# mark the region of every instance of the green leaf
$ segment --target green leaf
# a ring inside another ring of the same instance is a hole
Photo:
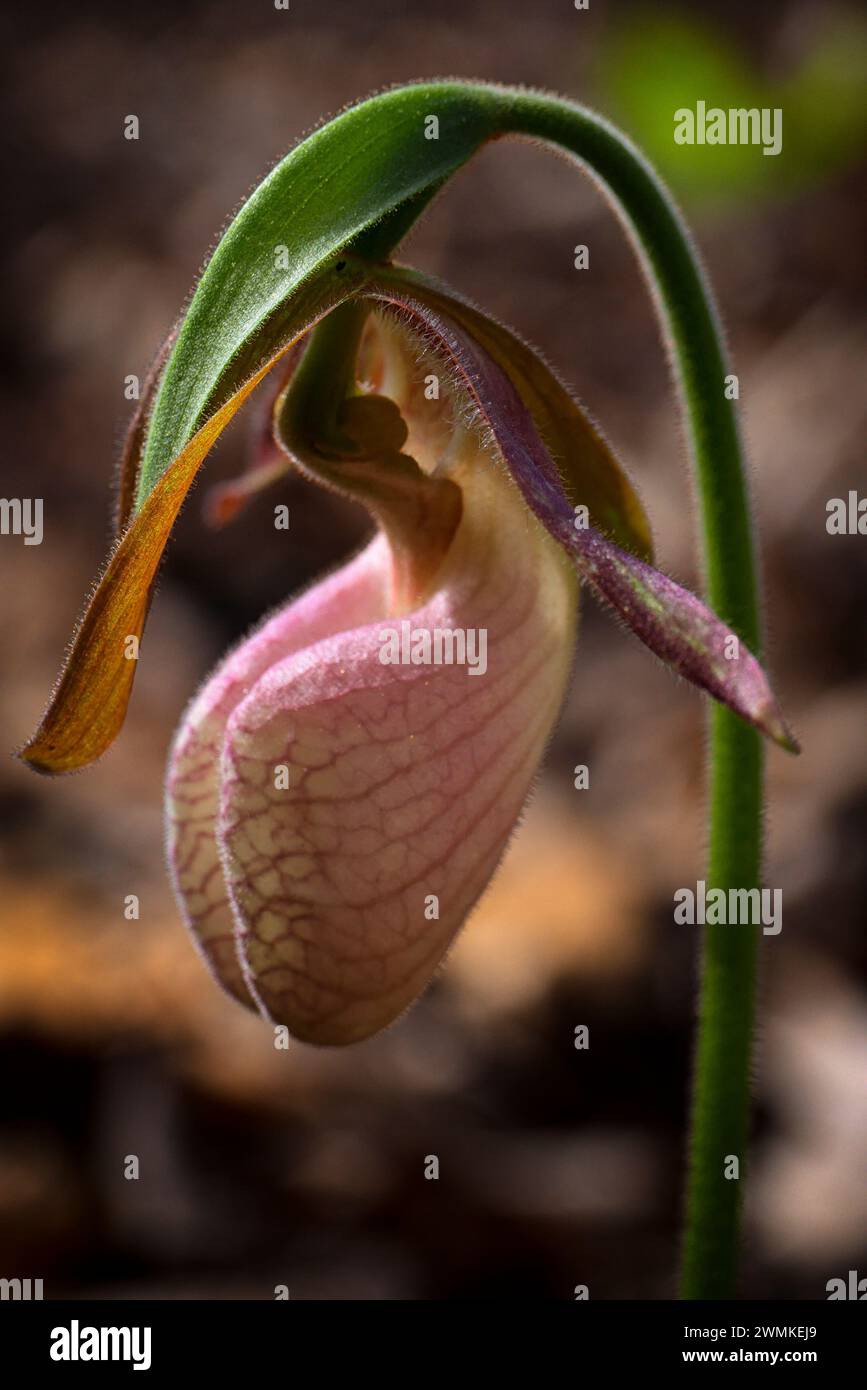
[[[485,141],[502,132],[505,97],[498,89],[466,84],[442,83],[406,87],[384,93],[346,111],[295,147],[258,187],[226,231],[203,274],[183,322],[160,385],[139,477],[137,507],[214,408],[224,403],[285,336],[285,319],[311,291],[317,299],[331,283],[336,296],[352,290],[350,269],[341,262],[341,255],[351,244],[368,256],[387,255],[443,181],[470,158]],[[437,138],[426,139],[426,118],[437,119]]]

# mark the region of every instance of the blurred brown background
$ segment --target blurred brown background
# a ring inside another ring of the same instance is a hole
[[[219,654],[267,609],[360,544],[365,518],[290,480],[218,535],[201,524],[202,486],[184,513],[162,575],[127,727],[111,755],[88,773],[49,784],[8,758],[0,762],[0,1276],[44,1277],[46,1296],[267,1298],[284,1282],[294,1298],[567,1298],[584,1282],[593,1298],[671,1297],[676,1253],[697,944],[693,930],[672,924],[672,891],[702,875],[702,703],[587,603],[574,685],[532,806],[501,872],[428,996],[389,1033],[350,1051],[274,1050],[270,1031],[219,993],[185,936],[162,865],[161,784],[166,748],[184,705]],[[864,923],[867,810],[865,538],[827,535],[825,501],[858,486],[864,335],[863,28],[847,5],[694,3],[679,7],[444,0],[434,4],[240,3],[28,5],[3,21],[9,300],[3,319],[3,496],[45,498],[45,543],[0,537],[2,729],[7,748],[21,744],[37,720],[108,538],[113,457],[125,423],[124,375],[144,373],[226,218],[276,159],[323,117],[386,83],[448,74],[545,86],[597,106],[625,126],[669,180],[692,223],[718,293],[738,373],[761,542],[774,681],[805,750],[799,761],[771,752],[767,883],[783,888],[783,933],[763,944],[763,1012],[756,1070],[756,1127],[742,1291],[756,1297],[824,1298],[827,1279],[867,1268]],[[451,282],[541,347],[597,415],[639,485],[654,524],[660,563],[695,585],[694,517],[679,431],[650,302],[624,237],[594,188],[550,154],[512,143],[488,150],[452,183],[403,254]],[[675,148],[671,112],[702,97],[710,104],[783,107],[784,153]],[[209,482],[242,466],[243,419],[210,460]],[[277,499],[291,505],[290,537],[264,523]],[[590,764],[591,791],[573,791],[572,768]],[[575,243],[590,245],[590,271],[572,269]],[[590,1025],[590,1051],[574,1051],[574,1027]],[[141,920],[124,920],[126,894],[140,895]],[[139,142],[122,139],[128,113],[141,121]],[[123,1179],[127,1154],[140,1156],[140,1180]],[[440,1157],[440,1181],[423,1178],[427,1154]]]

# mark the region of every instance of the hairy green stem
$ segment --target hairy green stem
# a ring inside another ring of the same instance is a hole
[[[708,602],[757,655],[761,654],[761,620],[749,505],[736,407],[723,390],[728,367],[721,329],[710,290],[682,220],[656,174],[626,138],[595,114],[552,98],[521,93],[514,98],[510,128],[566,148],[601,181],[635,241],[654,288],[685,413],[700,506],[703,562]],[[748,1144],[751,1042],[753,1030],[758,929],[745,924],[705,927],[697,1046],[693,1087],[690,1156],[681,1294],[688,1299],[732,1297],[736,1279],[739,1218]],[[750,888],[758,885],[761,867],[763,754],[759,735],[724,707],[710,708],[708,888]],[[725,1176],[729,1155],[739,1159],[740,1179]]]

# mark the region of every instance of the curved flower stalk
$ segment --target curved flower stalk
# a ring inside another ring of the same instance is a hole
[[[116,546],[81,624],[51,706],[22,756],[40,772],[66,772],[98,758],[121,729],[135,670],[127,642],[142,633],[163,548],[198,468],[222,429],[272,370],[277,383],[249,473],[210,498],[213,520],[226,522],[250,495],[291,467],[366,504],[378,533],[362,554],[278,612],[225,659],[186,713],[171,752],[167,789],[169,859],[181,907],[214,974],[234,997],[310,1042],[348,1044],[389,1024],[422,991],[495,869],[519,817],[562,701],[574,649],[579,583],[591,589],[654,653],[719,702],[712,726],[711,884],[752,887],[759,874],[762,733],[794,749],[760,663],[756,586],[736,420],[723,391],[725,363],[712,301],[677,213],[642,158],[598,116],[549,96],[470,84],[443,83],[396,89],[348,111],[297,147],[253,194],[214,252],[184,319],[158,358],[124,451]],[[597,429],[547,366],[520,339],[448,290],[391,262],[393,249],[443,183],[484,141],[513,131],[555,142],[573,153],[599,177],[633,234],[668,330],[699,481],[711,609],[652,566],[649,525],[635,493]],[[746,1140],[755,933],[745,928],[733,943],[709,930],[697,1077],[684,1289],[689,1297],[730,1291],[739,1208],[716,1160]]]

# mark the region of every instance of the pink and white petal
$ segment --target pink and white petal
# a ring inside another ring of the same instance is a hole
[[[467,665],[382,665],[383,632],[401,619],[372,623],[326,638],[270,668],[230,714],[224,748],[218,835],[225,874],[240,926],[238,941],[248,987],[266,1015],[309,1043],[346,1044],[367,1037],[395,1019],[427,985],[456,933],[493,874],[520,814],[563,699],[574,643],[578,585],[568,559],[528,510],[506,475],[474,444],[463,469],[464,514],[433,598],[407,617],[413,629],[487,629],[487,671],[473,675]]]
[[[189,706],[176,735],[169,759],[166,791],[167,860],[178,903],[195,940],[217,980],[241,1002],[255,1008],[239,964],[234,936],[235,922],[220,863],[216,834],[221,750],[229,717],[266,670],[284,657],[341,629],[370,621],[387,610],[390,560],[387,542],[378,536],[359,556],[266,620],[262,626],[224,659]]]

